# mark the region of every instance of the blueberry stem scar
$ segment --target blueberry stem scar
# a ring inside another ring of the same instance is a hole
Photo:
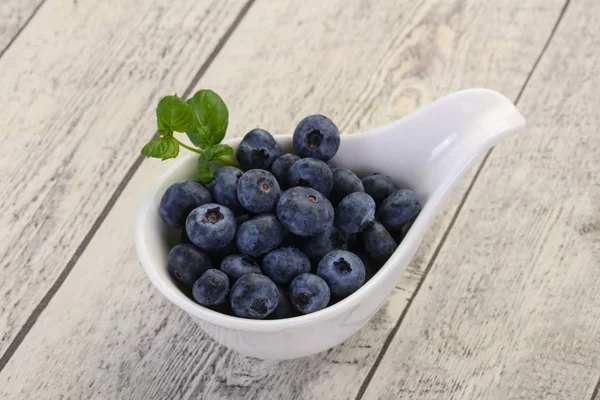
[[[194,152],[198,154],[202,154],[203,150],[199,149],[189,146],[175,138],[173,139],[182,147],[190,151]],[[230,166],[239,167],[239,165],[236,161],[226,157],[222,156],[216,158],[223,163]]]

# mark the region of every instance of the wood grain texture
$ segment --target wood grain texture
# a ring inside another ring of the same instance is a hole
[[[124,2],[118,0],[97,2],[79,2],[47,0],[32,22],[0,60],[0,120],[3,155],[0,159],[0,223],[0,270],[3,278],[0,282],[0,354],[5,350],[28,317],[63,270],[137,156],[141,147],[152,135],[156,128],[153,110],[160,96],[186,89],[246,1],[176,1],[167,6],[163,0]]]
[[[600,79],[598,72],[600,38],[595,27],[600,23],[600,3],[590,0],[572,1],[555,35],[522,97],[519,107],[529,122],[525,134],[494,150],[465,204],[456,224],[377,371],[364,399],[589,399],[600,376],[600,187],[600,118],[597,111],[600,106]]]
[[[1,55],[12,40],[25,25],[31,16],[44,0],[3,0],[0,4],[0,53]]]
[[[240,135],[258,125],[276,133],[290,132],[301,117],[314,111],[330,115],[345,132],[359,131],[387,123],[444,94],[467,87],[484,86],[498,89],[515,99],[560,12],[563,1],[539,1],[524,9],[519,2],[424,1],[419,3],[387,1],[372,7],[369,2],[303,2],[258,0],[197,87],[210,87],[222,94],[230,108],[230,135]],[[166,164],[146,161],[134,177],[62,287],[0,376],[0,394],[8,398],[50,396],[144,399],[159,398],[324,398],[345,399],[354,397],[388,335],[405,306],[461,198],[471,172],[449,202],[387,304],[362,331],[343,344],[326,353],[304,359],[278,363],[247,359],[214,344],[180,311],[166,302],[151,286],[139,265],[133,246],[134,213],[149,185]]]

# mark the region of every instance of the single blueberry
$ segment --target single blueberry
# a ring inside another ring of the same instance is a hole
[[[209,203],[194,209],[189,215],[186,221],[186,230],[190,239],[194,245],[206,250],[217,250],[225,247],[232,241],[235,236],[236,230],[236,219],[232,211],[226,207],[215,203]]]
[[[307,314],[318,311],[327,307],[330,299],[330,289],[324,280],[319,276],[309,273],[305,273],[297,276],[291,283],[289,289],[289,297],[292,304],[297,311],[303,314]]]
[[[347,296],[359,289],[365,283],[365,268],[363,263],[359,257],[353,253],[343,250],[334,250],[326,255],[319,263],[317,270],[317,275],[324,279],[330,289],[332,295],[342,298]]]
[[[231,281],[232,282],[237,281],[240,277],[251,273],[260,274],[262,273],[258,262],[251,257],[240,254],[232,254],[223,259],[220,265],[220,270],[227,274]]]
[[[385,227],[390,231],[400,230],[404,225],[414,220],[420,212],[421,208],[419,199],[415,192],[407,189],[401,189],[389,195],[381,205],[378,216]]]
[[[364,177],[362,180],[364,191],[371,196],[374,200],[378,208],[384,200],[391,194],[400,188],[390,177],[377,173]]]
[[[294,163],[300,160],[300,157],[294,154],[290,153],[286,153],[281,156],[275,160],[271,167],[271,172],[275,177],[278,181],[281,188],[286,190],[287,186],[287,175],[289,170]]]
[[[240,165],[243,170],[258,169],[268,169],[272,164],[281,154],[281,147],[270,133],[261,129],[253,129],[244,136],[237,149],[236,154],[237,159]]]
[[[239,202],[244,208],[252,213],[257,214],[273,211],[282,192],[276,179],[270,172],[264,170],[254,169],[245,172],[239,180],[237,192]]]
[[[335,225],[343,234],[352,234],[360,231],[369,223],[375,219],[375,202],[368,194],[361,192],[355,192],[348,195],[340,202],[335,211]]]
[[[311,115],[301,120],[294,131],[293,138],[293,143],[296,153],[303,158],[312,157],[327,161],[334,157],[337,152],[340,145],[340,135],[337,126],[328,118],[322,115]]]
[[[342,199],[348,195],[355,192],[364,192],[364,188],[361,180],[350,170],[341,168],[332,168],[333,180],[333,187],[329,197],[332,205],[337,206]]]
[[[255,257],[267,253],[280,245],[287,233],[285,228],[279,221],[275,215],[271,214],[261,214],[241,224],[237,230],[236,241],[236,245],[239,251],[244,254]]]
[[[333,185],[333,174],[330,168],[322,161],[315,158],[305,158],[294,163],[287,173],[287,181],[288,187],[295,187],[299,186],[304,187],[309,187],[320,192],[326,196],[330,195]]]
[[[178,281],[186,285],[190,286],[206,271],[212,268],[212,263],[209,257],[202,251],[191,244],[176,244],[170,251],[168,257],[168,270],[173,277]]]
[[[324,231],[332,226],[334,217],[334,210],[328,199],[322,194],[313,189],[304,187],[294,187],[284,192],[279,201],[276,208],[277,216],[281,222],[288,230],[297,235],[306,237],[315,235]]]
[[[255,319],[263,319],[273,312],[279,304],[279,292],[277,287],[273,281],[264,275],[258,274],[248,274],[239,278],[233,286],[230,293],[230,301],[234,314],[240,317]]]
[[[229,279],[225,273],[216,269],[209,269],[194,283],[192,293],[194,300],[201,305],[208,307],[215,306],[225,303],[230,289],[230,284]]]
[[[198,182],[192,181],[181,181],[173,184],[166,190],[161,199],[159,210],[161,216],[169,226],[178,229],[184,229],[187,217],[193,209],[202,205],[212,202],[212,197],[208,189]]]
[[[362,238],[364,245],[364,250],[368,253],[369,257],[377,262],[386,262],[393,253],[397,247],[397,245],[393,238],[383,225],[377,221],[375,221],[366,227],[362,233]]]
[[[237,197],[237,187],[239,178],[242,176],[243,172],[238,168],[231,166],[225,166],[215,171],[213,180],[208,185],[215,202],[229,208],[234,214],[239,215],[244,211]]]
[[[329,252],[340,249],[347,250],[348,246],[347,242],[343,234],[338,229],[331,225],[327,230],[307,239],[306,243],[302,249],[313,263],[317,263]]]
[[[309,258],[301,251],[296,248],[282,248],[284,247],[273,250],[265,255],[261,264],[263,273],[272,279],[275,283],[283,285],[289,285],[294,278],[300,274],[310,272],[311,266]]]
[[[289,293],[288,289],[284,287],[278,286],[279,296],[279,300],[278,304],[273,313],[268,316],[269,319],[279,319],[290,318],[298,316],[299,314],[292,304],[289,298]]]

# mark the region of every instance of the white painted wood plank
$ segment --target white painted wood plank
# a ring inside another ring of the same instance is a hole
[[[526,9],[517,2],[426,1],[421,3],[389,1],[370,8],[368,2],[257,2],[198,86],[216,89],[230,105],[230,134],[243,134],[251,127],[262,126],[276,133],[289,132],[303,115],[318,111],[332,116],[347,133],[370,128],[389,122],[451,91],[474,86],[493,87],[515,99],[560,12],[562,1],[540,1]],[[55,298],[0,375],[0,393],[8,398],[58,394],[75,397],[146,399],[175,397],[188,398],[353,398],[418,281],[465,189],[465,180],[438,221],[388,303],[361,332],[328,353],[305,359],[278,363],[246,359],[215,345],[181,312],[166,302],[149,284],[137,260],[133,246],[134,213],[151,181],[166,165],[146,161],[130,183]],[[69,368],[76,363],[80,369]]]
[[[219,1],[150,1],[124,2],[119,0],[79,2],[48,0],[0,61],[0,119],[2,147],[0,167],[0,270],[3,278],[0,282],[0,354],[4,352],[28,317],[61,273],[139,153],[141,147],[152,135],[156,128],[153,108],[161,95],[186,88],[245,4],[245,0]]]
[[[590,399],[600,375],[600,176],[600,117],[597,111],[600,106],[600,78],[597,67],[600,63],[600,39],[596,28],[600,20],[600,3],[591,0],[571,1],[555,35],[523,95],[519,107],[528,120],[527,133],[494,150],[466,202],[453,230],[441,251],[365,394],[363,399]]]
[[[0,4],[0,53],[1,55],[11,41],[25,25],[36,9],[44,0],[3,0]]]

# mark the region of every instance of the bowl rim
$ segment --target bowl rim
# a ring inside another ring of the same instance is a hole
[[[248,319],[224,314],[199,305],[189,298],[174,285],[174,290],[163,282],[163,278],[158,275],[157,269],[166,267],[150,258],[144,238],[149,215],[153,201],[158,196],[163,196],[159,192],[165,181],[176,171],[191,158],[198,156],[190,153],[179,157],[155,180],[145,196],[136,216],[135,243],[138,257],[147,275],[155,287],[170,301],[194,317],[219,326],[236,330],[255,332],[272,332],[307,326],[329,320],[359,306],[361,302],[372,292],[383,283],[390,279],[398,279],[403,270],[397,278],[393,278],[394,266],[407,258],[412,258],[411,252],[419,243],[413,243],[419,240],[426,228],[426,220],[431,219],[433,209],[432,204],[442,199],[434,199],[439,192],[438,190],[426,200],[422,200],[423,204],[422,210],[402,241],[390,258],[384,263],[374,276],[354,293],[334,304],[316,312],[285,319],[263,320]],[[223,141],[235,148],[242,138],[238,137]],[[276,140],[291,140],[292,135],[273,135]],[[347,135],[347,139],[360,134]],[[386,301],[384,300],[377,309]]]

